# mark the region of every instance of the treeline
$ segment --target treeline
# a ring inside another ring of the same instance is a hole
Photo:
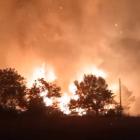
[[[3,116],[21,115],[38,116],[58,116],[67,115],[60,111],[60,107],[58,106],[59,102],[59,98],[60,99],[62,95],[61,91],[61,87],[52,82],[52,83],[46,81],[43,79],[44,78],[35,80],[35,81],[31,88],[28,88],[27,85],[26,79],[18,73],[15,69],[9,68],[5,69],[0,69],[0,117]],[[96,77],[96,76],[91,74],[89,75],[84,75],[83,77],[83,81],[79,82],[78,81],[74,81],[74,83],[77,89],[76,90],[76,94],[79,98],[77,100],[71,99],[68,105],[67,104],[68,107],[71,112],[69,115],[78,115],[78,113],[77,109],[83,109],[84,111],[83,115],[90,115],[94,116],[105,115],[121,115],[123,110],[123,109],[114,99],[114,93],[112,93],[112,91],[108,89],[108,86],[104,78],[100,77]],[[44,101],[44,98],[49,99],[53,101],[51,105],[46,105]]]

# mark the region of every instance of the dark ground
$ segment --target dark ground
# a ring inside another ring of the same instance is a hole
[[[39,118],[29,117],[21,117],[19,118],[1,118],[0,121],[0,140],[5,140],[9,139],[16,140],[26,140],[30,139],[30,140],[34,139],[41,140],[96,140],[100,139],[115,140],[140,140],[140,118],[138,117],[101,117],[97,118],[93,117],[72,117],[50,118],[45,118],[37,117]]]

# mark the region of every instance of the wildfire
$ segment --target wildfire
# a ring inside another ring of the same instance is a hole
[[[77,88],[74,83],[71,83],[69,86],[69,92],[72,93],[71,98],[75,100],[78,100],[79,96],[77,94],[76,96],[75,90],[76,92]]]
[[[33,85],[34,81],[40,78],[45,78],[43,79],[49,82],[52,82],[56,80],[57,78],[52,67],[51,66],[45,67],[45,63],[43,63],[41,69],[40,67],[38,68],[34,68],[33,71],[33,76],[32,74],[31,79],[32,80],[28,81],[27,85],[28,83],[28,87],[31,87]]]
[[[70,96],[68,93],[64,93],[61,98],[59,98],[57,99],[58,103],[58,106],[62,112],[66,114],[70,114],[71,112],[68,106],[69,103],[71,99],[78,100],[79,96],[78,95],[77,96],[75,92],[77,89],[75,85],[72,80],[72,82],[69,85],[69,91],[71,94]],[[33,81],[40,78],[44,78],[47,82],[52,82],[56,80],[57,78],[52,67],[47,67],[46,68],[45,63],[43,63],[41,68],[35,68],[33,73],[32,80],[31,82],[30,80],[29,87],[31,87],[31,85],[35,82]],[[101,77],[106,78],[106,73],[101,70],[98,69],[94,66],[92,66],[92,67],[88,69],[84,69],[82,72],[77,74],[77,78],[79,82],[82,81],[84,73],[85,74],[93,74],[99,76],[103,76]],[[41,95],[44,99],[44,101],[46,105],[46,106],[50,106],[53,105],[54,102],[52,98],[50,98],[44,97],[47,95],[48,91],[45,91],[41,93]],[[76,110],[75,111],[79,114],[77,115],[82,115],[86,114],[85,110],[81,108],[76,108]]]
[[[33,73],[33,79],[35,79],[35,80],[39,78],[43,78],[46,79],[45,70],[45,63],[43,63],[41,68],[35,68],[35,69]]]
[[[77,88],[74,83],[71,83],[69,86],[69,91],[74,94],[76,93],[74,92],[78,89]]]
[[[76,108],[76,112],[78,112],[78,115],[81,116],[86,114],[86,111],[84,109],[80,108]]]
[[[70,108],[67,106],[70,101],[71,97],[70,99],[70,95],[69,97],[67,93],[65,93],[59,100],[58,98],[59,104],[57,105],[61,108],[59,109],[66,114],[70,114],[72,112],[68,109]]]
[[[53,105],[53,101],[51,97],[51,99],[46,97],[45,96],[44,101],[46,105],[46,106],[50,106]]]

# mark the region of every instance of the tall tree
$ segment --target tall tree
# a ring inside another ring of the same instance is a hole
[[[88,112],[91,113],[91,112],[97,115],[104,112],[106,106],[114,103],[113,94],[108,88],[108,86],[105,80],[101,77],[96,77],[95,75],[89,74],[91,75],[84,75],[83,81],[81,82],[76,81],[74,82],[77,88],[76,93],[79,97],[79,99],[77,101],[73,100],[70,101],[70,109],[81,108],[85,109],[87,113]]]
[[[0,69],[0,105],[4,107],[5,108],[14,109],[18,108],[22,108],[25,107],[26,103],[25,100],[24,96],[25,97],[27,89],[26,84],[26,79],[20,75],[18,73],[15,69],[9,68],[5,69]]]

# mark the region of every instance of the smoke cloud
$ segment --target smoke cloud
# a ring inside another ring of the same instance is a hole
[[[88,1],[82,0],[11,0],[0,1],[0,67],[2,68],[11,67],[17,69],[19,73],[28,78],[32,73],[33,68],[40,66],[44,62],[48,65],[52,66],[57,76],[60,85],[64,91],[68,91],[68,85],[71,80],[75,80],[76,75],[85,68],[89,68],[93,65],[107,73],[107,83],[110,84],[118,83],[118,79],[122,78],[122,83],[132,91],[136,98],[136,100],[130,109],[132,115],[136,115],[140,113],[139,106],[140,92],[139,85],[140,81],[139,74],[140,68],[139,64],[140,60],[140,38],[139,34],[140,26],[140,19],[139,15],[140,11],[140,1],[138,0],[89,0]]]

